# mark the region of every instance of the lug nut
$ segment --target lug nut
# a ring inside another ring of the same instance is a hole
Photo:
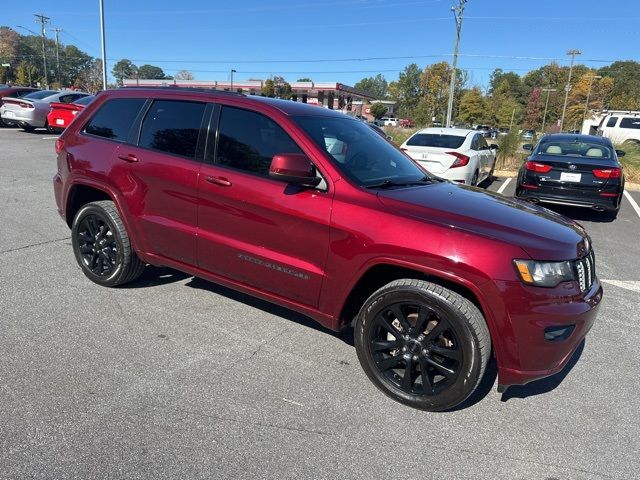
[[[418,356],[416,355],[414,355],[413,358],[414,361],[417,361],[418,360]]]

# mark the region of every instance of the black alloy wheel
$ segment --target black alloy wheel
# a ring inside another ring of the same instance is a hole
[[[78,248],[85,267],[98,277],[108,277],[113,273],[117,266],[118,255],[122,255],[118,251],[118,246],[114,233],[104,218],[96,214],[90,214],[83,217],[78,226],[77,232],[78,238]]]
[[[395,400],[413,407],[430,411],[446,410],[459,405],[476,389],[484,374],[491,350],[491,342],[488,327],[479,309],[468,299],[439,285],[420,279],[401,279],[393,281],[374,292],[364,304],[356,319],[354,336],[357,354],[362,367],[369,378],[382,392]]]
[[[377,368],[393,384],[408,394],[433,395],[451,385],[459,375],[463,354],[455,333],[447,319],[441,316],[425,305],[412,302],[402,302],[388,305],[378,313],[373,320],[374,326],[369,339],[371,352]]]
[[[115,205],[112,201],[104,201],[91,202],[80,208],[74,219],[72,227],[72,245],[76,259],[84,274],[91,280],[103,286],[118,286],[134,280],[142,274],[145,264],[138,257],[132,247],[129,237]]]

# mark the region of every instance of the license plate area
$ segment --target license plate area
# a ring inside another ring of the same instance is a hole
[[[565,182],[570,182],[577,183],[581,181],[581,174],[579,173],[561,172],[560,177],[560,181]]]
[[[64,125],[64,119],[56,119],[55,121],[56,125]]]

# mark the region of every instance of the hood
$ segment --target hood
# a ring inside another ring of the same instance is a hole
[[[583,228],[576,222],[552,211],[522,201],[472,187],[458,185],[446,182],[436,184],[399,189],[379,191],[378,198],[386,207],[424,221],[462,230],[494,239],[522,248],[531,258],[539,260],[569,260],[582,256],[587,235]]]

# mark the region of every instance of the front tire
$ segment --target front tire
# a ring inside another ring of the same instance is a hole
[[[85,204],[77,213],[72,224],[72,245],[76,259],[84,274],[91,280],[99,285],[111,287],[125,284],[138,278],[143,272],[145,265],[138,257],[133,249],[128,235],[114,203],[110,201],[99,201]]]
[[[491,350],[490,335],[482,314],[473,303],[456,293],[436,284],[416,279],[401,279],[389,283],[372,294],[360,310],[355,324],[355,344],[359,362],[370,380],[384,393],[395,400],[415,408],[430,411],[440,411],[450,409],[462,403],[476,389],[484,374]]]

